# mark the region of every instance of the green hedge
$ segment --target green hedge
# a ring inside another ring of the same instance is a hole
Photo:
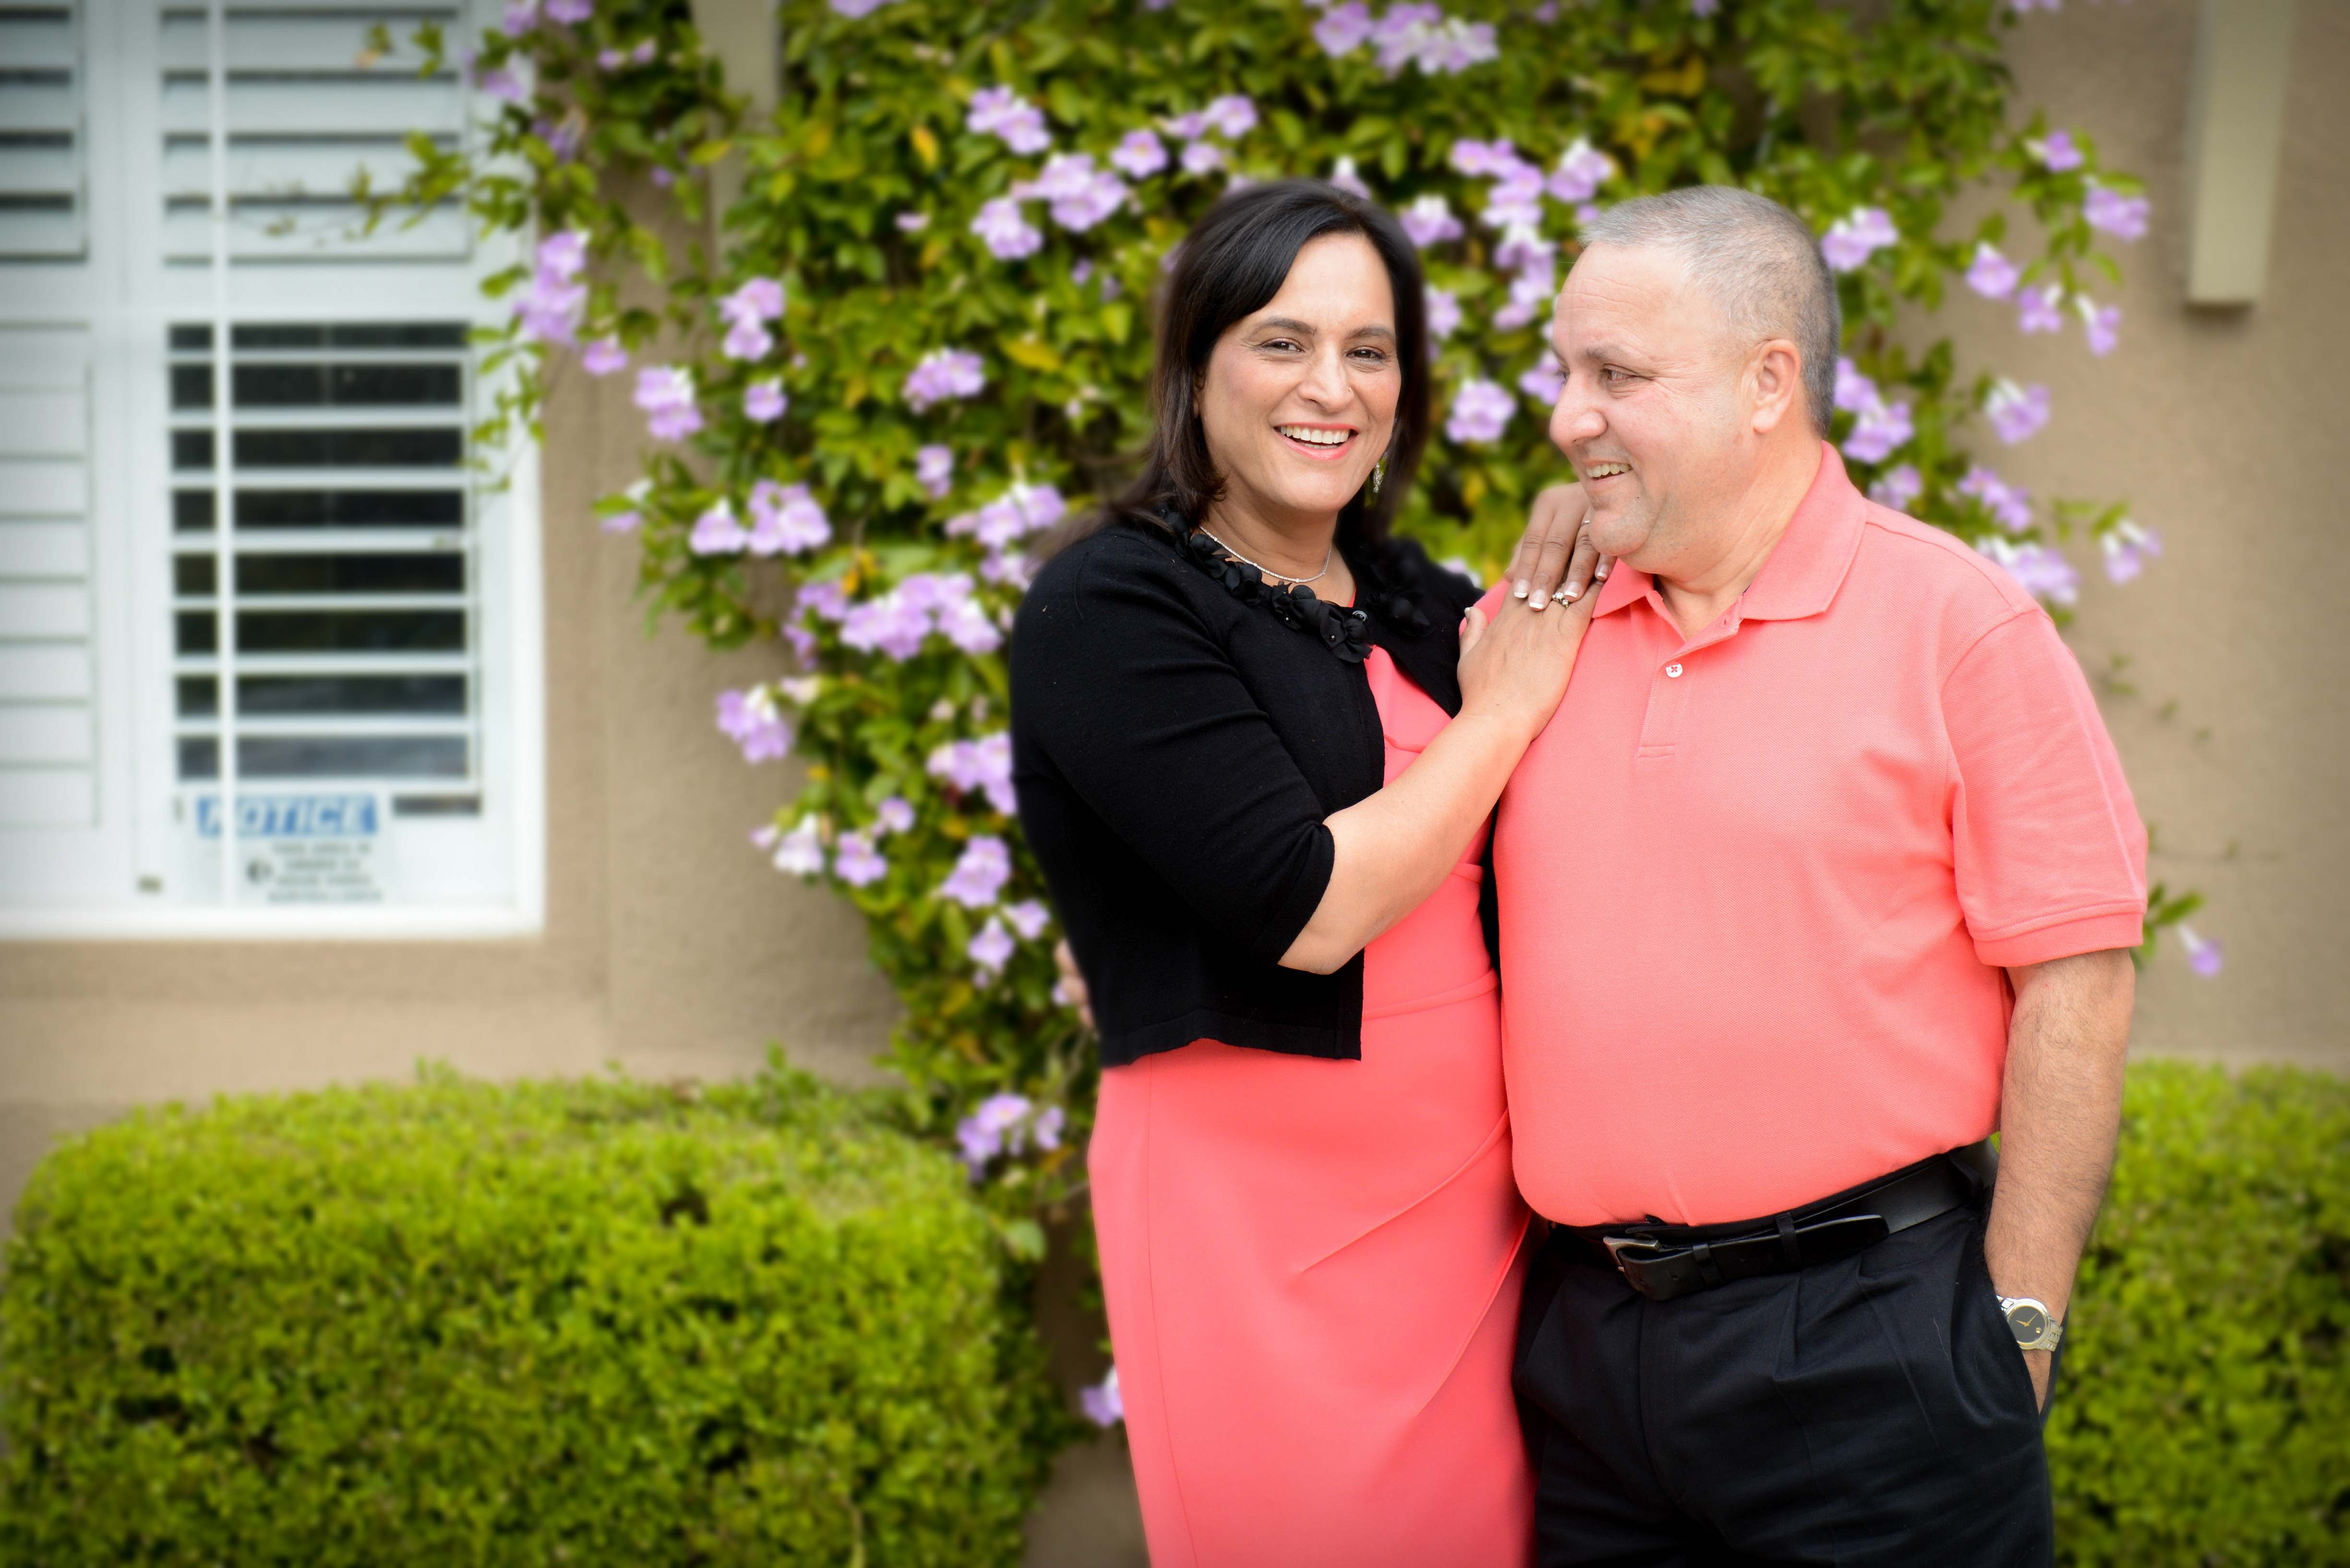
[[[493,1087],[434,1075],[420,1085],[234,1101],[140,1115],[59,1150],[27,1189],[0,1301],[0,1417],[8,1437],[0,1554],[8,1563],[442,1564],[1009,1563],[1063,1424],[1003,1243],[955,1165],[869,1120],[858,1101],[785,1073],[697,1098],[621,1081]],[[2049,1430],[2064,1556],[2076,1565],[2350,1564],[2350,1084],[2318,1074],[2145,1063],[2133,1070],[2116,1181],[2076,1293],[2063,1389]]]
[[[959,1166],[867,1119],[854,1101],[791,1074],[700,1097],[620,1081],[490,1086],[439,1073],[414,1085],[231,1100],[138,1115],[60,1149],[38,1170],[19,1209],[0,1314],[0,1396],[8,1442],[0,1558],[39,1564],[1010,1564],[1061,1429],[1016,1270]]]
[[[2070,1314],[2063,1387],[2048,1428],[2064,1557],[2081,1565],[2306,1565],[2350,1563],[2350,1369],[2345,1369],[2345,1335],[2350,1329],[2350,1083],[2320,1074],[2264,1067],[2232,1075],[2214,1067],[2144,1062],[2130,1074],[2120,1158]]]

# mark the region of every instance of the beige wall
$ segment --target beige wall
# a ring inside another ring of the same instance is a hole
[[[2197,6],[2189,0],[2138,0],[2133,5],[2079,5],[2023,18],[2012,50],[2020,101],[2094,136],[2106,162],[2146,178],[2154,206],[2149,234],[2118,252],[2126,271],[2122,345],[2108,359],[2090,359],[2079,336],[2018,337],[2011,312],[1961,292],[1944,314],[1972,360],[2053,388],[2055,420],[2033,442],[1988,459],[2036,494],[2132,498],[2137,517],[2161,530],[2168,553],[2134,585],[2116,588],[2076,550],[2089,578],[2071,640],[2093,673],[2123,653],[2137,696],[2106,695],[2103,703],[2156,844],[2153,876],[2206,891],[2211,907],[2190,923],[2228,943],[2226,973],[2208,982],[2189,973],[2175,945],[2144,976],[2136,1038],[2141,1050],[2247,1060],[2298,1060],[2350,1072],[2350,537],[2342,474],[2350,437],[2350,5],[2302,0],[2298,11],[2267,293],[2249,310],[2190,310],[2183,304],[2189,209],[2183,159]]]
[[[2124,346],[2109,360],[2090,360],[2078,337],[2019,339],[2010,312],[1960,295],[1945,315],[1970,359],[2054,388],[2056,422],[2032,444],[1993,459],[2038,494],[2131,495],[2168,549],[2137,585],[2114,590],[2092,571],[2074,639],[2092,670],[2126,651],[2137,696],[2107,695],[2106,710],[2158,844],[2155,874],[2211,895],[2199,926],[2230,946],[2226,976],[2202,982],[2168,950],[2144,981],[2137,1038],[2147,1051],[2350,1065],[2350,968],[2336,952],[2350,928],[2349,558],[2334,475],[2350,449],[2350,5],[2303,0],[2268,293],[2250,312],[2193,313],[2185,309],[2182,145],[2194,25],[2192,0],[2139,0],[2026,17],[2018,34],[2019,99],[2095,136],[2111,163],[2146,175],[2154,199],[2154,232],[2127,250]],[[0,1201],[12,1196],[49,1135],[141,1101],[408,1074],[420,1055],[486,1075],[585,1073],[615,1057],[639,1074],[721,1075],[750,1069],[773,1038],[820,1070],[858,1076],[886,1032],[890,1005],[846,906],[771,872],[743,838],[789,789],[784,765],[745,768],[710,723],[713,691],[773,667],[765,652],[716,659],[671,629],[647,641],[633,597],[634,548],[598,534],[588,504],[629,480],[641,423],[619,381],[591,383],[568,369],[553,389],[545,488],[550,875],[545,934],[507,941],[286,949],[254,944],[0,943]],[[1139,1561],[1115,1446],[1076,1455],[1038,1541],[1038,1561]]]

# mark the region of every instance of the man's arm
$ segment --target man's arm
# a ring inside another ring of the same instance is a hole
[[[2060,1322],[2066,1313],[2077,1264],[2102,1202],[2116,1148],[2136,974],[2127,950],[2087,953],[2008,970],[2016,994],[2003,1080],[1999,1172],[1985,1244],[1991,1282],[2002,1296],[2038,1298]],[[2050,1351],[2024,1353],[2035,1390],[2044,1404],[2054,1358]]]

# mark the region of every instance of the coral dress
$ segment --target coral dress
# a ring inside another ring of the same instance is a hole
[[[1088,1160],[1109,1324],[1153,1568],[1511,1568],[1531,1561],[1532,1486],[1510,1385],[1528,1210],[1515,1190],[1503,1079],[1497,981],[1480,932],[1482,835],[1434,895],[1367,949],[1361,1061],[1338,1061],[1239,1049],[1209,1039],[1105,1071]],[[1386,780],[1398,778],[1448,719],[1375,648],[1366,664],[1386,738]]]

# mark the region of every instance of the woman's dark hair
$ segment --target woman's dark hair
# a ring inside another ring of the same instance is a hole
[[[1378,496],[1357,495],[1339,514],[1338,540],[1355,545],[1383,539],[1400,496],[1409,490],[1429,434],[1430,407],[1423,276],[1415,248],[1393,218],[1378,205],[1328,184],[1305,179],[1247,187],[1219,201],[1181,242],[1161,296],[1150,392],[1154,428],[1140,475],[1123,493],[1055,545],[1062,546],[1122,515],[1155,522],[1169,510],[1194,524],[1204,522],[1224,483],[1208,451],[1196,398],[1216,344],[1229,326],[1263,307],[1283,287],[1302,248],[1328,234],[1359,234],[1381,257],[1392,288],[1401,384],[1381,488]]]

